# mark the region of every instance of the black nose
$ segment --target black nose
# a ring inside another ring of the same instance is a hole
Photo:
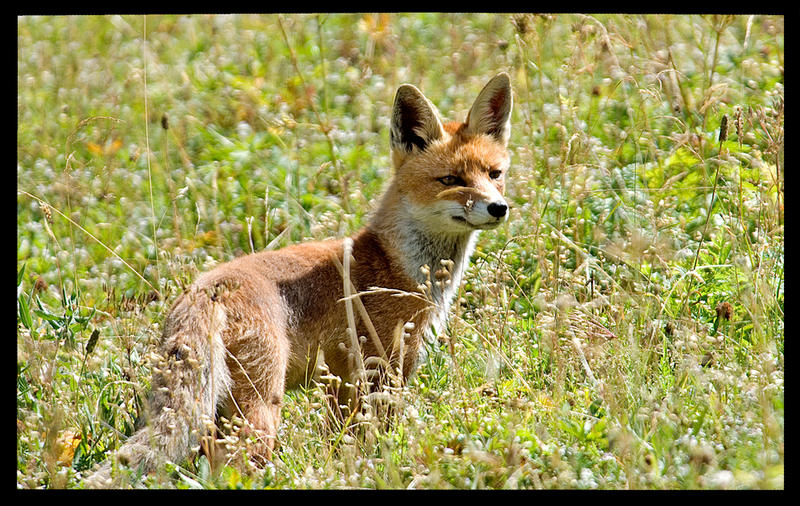
[[[490,215],[496,218],[503,217],[506,213],[509,207],[504,203],[500,202],[500,203],[494,202],[496,203],[491,203],[486,207]]]

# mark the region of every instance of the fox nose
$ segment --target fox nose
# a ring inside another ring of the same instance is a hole
[[[496,218],[500,218],[504,216],[507,212],[508,208],[507,204],[504,202],[494,202],[487,205],[487,210],[490,215]]]

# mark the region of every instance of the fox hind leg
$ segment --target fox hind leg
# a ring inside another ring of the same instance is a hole
[[[242,417],[245,423],[241,434],[255,436],[255,444],[250,450],[250,456],[262,465],[267,461],[272,459],[272,453],[275,449],[285,386],[285,381],[288,362],[289,348],[285,333],[262,320],[251,329],[247,341],[247,346],[234,350],[230,350],[229,367],[233,381],[232,399],[233,413]]]
[[[277,434],[280,421],[280,413],[282,401],[278,396],[264,400],[259,399],[246,402],[241,406],[244,417],[247,423],[242,430],[243,436],[254,436],[255,444],[250,449],[249,456],[262,466],[272,459],[272,455],[277,443]]]

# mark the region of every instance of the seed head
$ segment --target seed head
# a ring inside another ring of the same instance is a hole
[[[716,306],[716,313],[718,318],[726,320],[730,320],[732,315],[733,309],[730,303],[723,301]]]
[[[727,115],[723,115],[720,126],[719,141],[720,143],[724,142],[727,138],[727,131],[728,119]]]
[[[53,224],[52,212],[49,205],[43,202],[40,205],[43,212],[49,224]]]
[[[735,122],[737,135],[739,146],[741,147],[742,140],[743,134],[743,123],[742,112],[741,107],[736,106]]]
[[[531,30],[532,16],[529,14],[516,14],[512,16],[512,22],[518,34],[523,36]]]
[[[37,277],[34,283],[34,293],[39,293],[44,291],[48,289],[48,285],[46,282],[41,276],[37,276]]]

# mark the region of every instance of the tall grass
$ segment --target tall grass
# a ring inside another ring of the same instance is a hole
[[[395,89],[403,82],[415,83],[450,119],[461,119],[482,85],[499,70],[511,73],[515,94],[508,193],[513,213],[505,229],[483,234],[445,332],[426,345],[425,355],[411,383],[391,392],[398,409],[391,424],[359,435],[338,431],[326,416],[323,387],[287,393],[277,459],[262,470],[246,460],[247,440],[229,439],[229,466],[198,457],[142,481],[144,486],[227,488],[784,488],[784,168],[783,118],[784,19],[777,16],[464,15],[427,14],[22,17],[18,19],[17,284],[17,487],[80,488],[83,474],[132,433],[143,412],[150,372],[149,358],[170,303],[200,272],[241,254],[305,240],[347,235],[363,225],[390,174],[388,120]]]

